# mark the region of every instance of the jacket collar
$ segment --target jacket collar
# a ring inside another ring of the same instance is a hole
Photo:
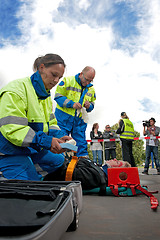
[[[46,90],[42,79],[41,76],[38,71],[34,73],[31,77],[31,81],[34,88],[39,99],[43,100],[49,97],[50,95],[50,91],[46,92],[48,91]]]

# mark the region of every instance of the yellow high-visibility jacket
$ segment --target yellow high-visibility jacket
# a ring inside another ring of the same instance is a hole
[[[124,132],[120,134],[120,138],[123,139],[128,139],[133,140],[134,138],[134,127],[132,122],[128,119],[123,119],[124,125]]]
[[[31,153],[41,149],[42,148],[50,149],[51,145],[52,137],[60,137],[64,135],[60,130],[57,124],[56,120],[52,111],[52,102],[50,94],[46,91],[42,80],[40,74],[37,72],[32,75],[32,76],[10,82],[9,84],[0,90],[0,155],[10,154],[9,155],[23,154],[22,155]]]

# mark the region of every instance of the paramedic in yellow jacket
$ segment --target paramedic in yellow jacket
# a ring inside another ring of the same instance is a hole
[[[64,78],[59,84],[56,89],[55,96],[55,101],[57,102],[57,106],[55,112],[56,119],[59,126],[64,133],[64,134],[68,135],[70,134],[77,143],[78,148],[77,155],[79,157],[88,157],[87,147],[87,143],[85,135],[87,124],[83,119],[83,115],[82,114],[85,108],[87,113],[92,111],[94,108],[94,103],[96,99],[94,87],[93,87],[92,83],[95,76],[95,71],[92,67],[86,66],[82,71],[82,72],[74,76]],[[82,112],[79,113],[79,110],[82,110]]]
[[[50,94],[50,90],[59,82],[59,79],[64,75],[65,65],[64,60],[59,55],[53,54],[47,54],[44,56],[35,59],[34,66],[35,73],[30,77],[16,80],[11,82],[0,90],[0,166],[0,170],[5,178],[10,179],[39,180],[42,178],[41,172],[46,173],[54,172],[55,170],[63,165],[64,159],[63,155],[61,154],[63,151],[59,143],[62,143],[72,138],[65,135],[59,128],[52,112],[52,102]],[[37,172],[35,167],[38,167]]]

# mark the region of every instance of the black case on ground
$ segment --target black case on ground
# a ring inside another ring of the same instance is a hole
[[[34,181],[12,180],[2,180],[0,183],[0,215],[1,213],[0,222],[0,239],[28,240],[31,239],[48,240],[52,239],[57,240],[61,237],[66,230],[76,230],[78,223],[78,217],[79,213],[82,209],[82,191],[80,182],[52,182]]]

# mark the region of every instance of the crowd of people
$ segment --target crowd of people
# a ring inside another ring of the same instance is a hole
[[[109,124],[106,125],[103,134],[101,131],[97,131],[99,127],[98,123],[94,123],[93,126],[91,133],[90,131],[90,136],[91,140],[100,139],[104,141],[104,146],[105,158],[104,156],[105,164],[108,160],[115,159],[116,159],[116,141],[115,143],[116,138],[120,138],[120,142],[122,151],[122,158],[124,162],[128,162],[129,163],[131,167],[136,167],[136,166],[132,150],[132,146],[134,139],[134,128],[133,124],[129,119],[129,118],[125,112],[121,112],[121,118],[119,121],[118,125],[118,129],[115,131],[111,130],[111,128]],[[156,138],[153,139],[152,137],[157,137],[160,133],[160,128],[154,125],[156,121],[154,117],[150,118],[147,124],[144,124],[143,135],[149,137],[149,139],[146,139],[146,156],[144,170],[142,173],[148,175],[149,166],[152,152],[153,156],[158,175],[160,175],[160,165],[158,157],[158,150],[159,140]],[[103,143],[102,142],[98,143],[94,140],[91,144],[90,150],[92,151],[93,155],[93,161],[100,165],[101,167],[102,162],[101,158],[103,149],[98,148],[96,147]],[[105,139],[111,140],[109,141],[105,141]]]
[[[26,77],[10,82],[0,90],[0,170],[5,178],[9,179],[32,180],[41,180],[48,174],[53,173],[63,165],[65,160],[64,150],[60,145],[68,140],[75,139],[78,148],[77,155],[78,159],[89,159],[87,147],[86,134],[87,123],[85,115],[93,110],[96,99],[95,88],[94,90],[93,82],[96,73],[94,68],[90,66],[84,67],[81,72],[69,77],[65,77],[60,81],[63,76],[66,65],[62,57],[56,54],[47,54],[38,58],[34,61],[33,68],[34,72],[31,77]],[[111,131],[110,125],[107,124],[103,133],[99,131],[99,126],[97,122],[93,126],[90,136],[92,140],[99,139],[110,139],[114,138],[119,134],[122,146],[122,151],[123,161],[127,162],[134,168],[135,163],[132,151],[132,146],[134,135],[134,128],[133,124],[129,119],[126,113],[122,111],[119,126],[116,132]],[[148,174],[150,152],[153,152],[158,173],[159,173],[158,146],[158,141],[148,141],[146,148],[146,161],[143,173]],[[91,148],[93,155],[93,161],[101,166],[102,164],[102,142],[91,142]],[[105,142],[105,160],[116,159],[116,145],[113,140],[112,142]],[[154,125],[155,119],[150,119],[150,126],[144,131],[144,135],[151,136],[155,136],[159,135],[160,129]],[[54,99],[57,103],[55,113],[53,113],[53,105],[50,90],[57,85]]]
[[[97,130],[99,127],[98,123],[93,124],[93,127],[91,133],[90,131],[90,136],[91,140],[98,139],[114,139],[118,137],[119,136],[121,141],[122,153],[122,155],[123,161],[127,161],[132,167],[136,167],[135,162],[132,151],[132,143],[134,139],[134,128],[133,124],[129,119],[129,118],[125,112],[121,112],[121,118],[119,121],[119,126],[117,130],[115,131],[111,131],[111,128],[109,124],[106,125],[103,133]],[[105,161],[112,159],[116,159],[116,145],[115,141],[104,141],[105,159]],[[102,154],[102,149],[98,148],[98,143],[96,142],[91,142],[91,148],[93,155],[93,161],[99,163],[97,164],[102,165],[102,161],[100,157]]]

